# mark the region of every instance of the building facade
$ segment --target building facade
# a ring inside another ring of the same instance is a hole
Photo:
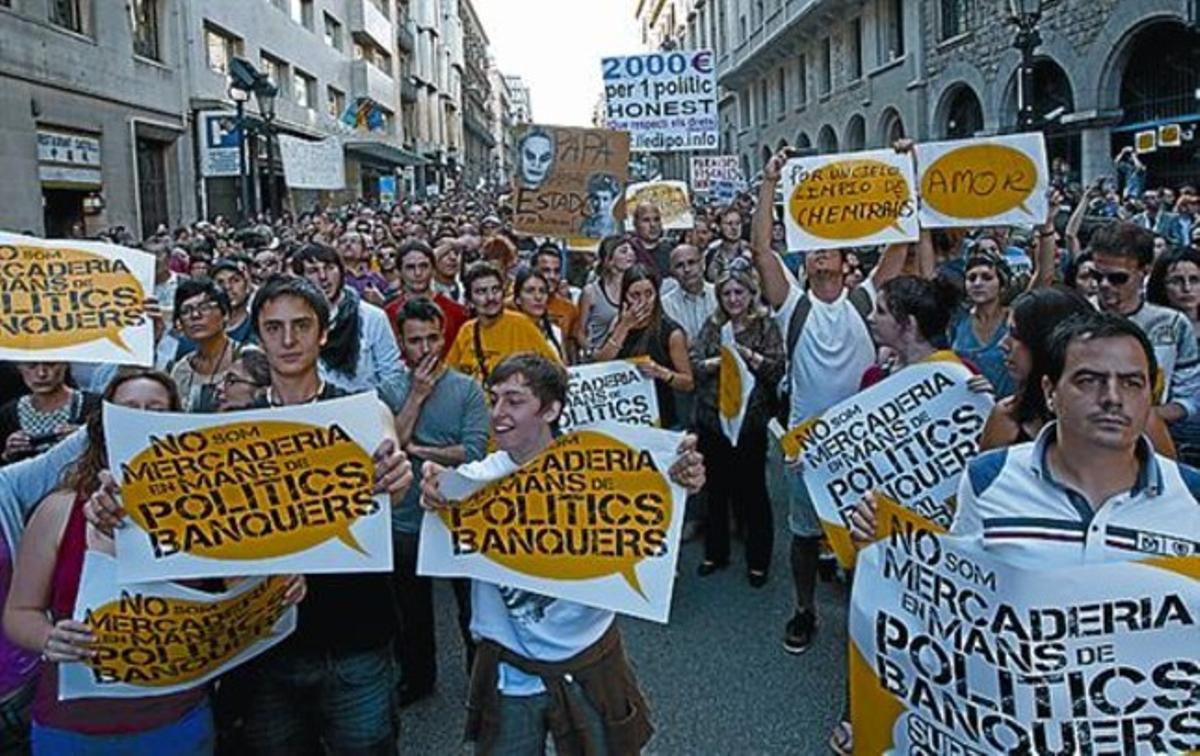
[[[925,140],[996,134],[1016,129],[1019,52],[1011,46],[1015,36],[1006,0],[638,0],[634,11],[647,47],[712,48],[717,55],[722,153],[740,156],[746,176],[755,176],[768,154],[785,145],[835,152],[883,146],[902,136]],[[1053,0],[1045,3],[1039,29],[1043,42],[1036,52],[1033,101],[1052,156],[1066,159],[1076,179],[1087,181],[1112,172],[1112,156],[1139,131],[1178,122],[1188,138],[1200,118],[1196,96],[1200,80],[1197,4],[1191,0]],[[1196,139],[1185,139],[1182,146],[1144,156],[1154,181],[1172,182],[1195,176],[1200,168]],[[674,159],[667,173],[683,177],[683,159]]]
[[[195,217],[194,173],[186,115],[186,33],[183,16],[173,4],[130,2],[126,12],[104,13],[98,2],[54,2],[50,0],[0,0],[0,159],[6,178],[0,185],[0,228],[57,236],[86,235],[105,227],[124,225],[136,236]]]
[[[492,175],[492,160],[496,144],[495,131],[496,114],[493,105],[492,85],[489,73],[489,40],[470,0],[460,0],[460,19],[463,41],[462,111],[463,131],[463,179],[465,187],[476,188],[485,185]]]
[[[507,79],[492,61],[489,67],[489,78],[492,94],[492,109],[495,115],[493,122],[493,138],[494,142],[489,180],[495,186],[507,184],[515,162],[515,141],[513,137],[515,122],[512,98]]]

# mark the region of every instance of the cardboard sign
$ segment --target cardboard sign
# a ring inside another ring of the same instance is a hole
[[[660,423],[660,414],[653,380],[639,371],[634,361],[615,361],[572,366],[568,368],[569,384],[567,405],[559,421],[559,430],[563,433],[612,422],[656,428]]]
[[[693,156],[690,163],[691,173],[691,185],[694,191],[701,193],[707,193],[712,190],[714,182],[725,181],[735,184],[743,182],[739,157],[735,155],[720,155],[718,156]]]
[[[934,361],[908,366],[886,380],[834,406],[819,417],[791,430],[782,442],[788,457],[803,456],[804,482],[833,549],[843,566],[851,566],[854,555],[848,533],[848,515],[868,492],[881,493],[945,528],[952,520],[959,479],[969,460],[978,453],[978,440],[994,402],[989,395],[970,391],[966,384],[972,373],[947,352],[952,361]]]
[[[750,399],[756,384],[755,377],[736,348],[736,342],[732,322],[726,322],[721,331],[720,362],[718,381],[718,414],[722,430],[732,445],[736,447]]]
[[[513,182],[514,229],[520,233],[561,237],[579,237],[598,238],[622,232],[625,215],[624,194],[628,179],[629,137],[627,133],[606,130],[533,125],[524,125],[517,136],[517,157]]]
[[[154,292],[154,256],[112,244],[69,240],[46,240],[0,232],[0,359],[16,361],[62,361],[129,364],[148,367],[154,364],[153,322],[144,312],[144,300]]]
[[[93,628],[98,655],[86,663],[59,664],[59,699],[137,697],[167,695],[200,686],[259,655],[291,635],[296,623],[296,610],[282,605],[288,582],[282,577],[248,580],[223,593],[207,593],[171,583],[146,583],[122,588],[117,583],[115,559],[101,552],[87,551],[73,617]]]
[[[680,181],[655,181],[631,184],[626,190],[626,229],[630,231],[634,229],[633,215],[638,205],[643,202],[650,202],[660,211],[663,227],[667,230],[691,230],[695,223],[687,183]]]
[[[616,424],[605,424],[566,435],[514,473],[496,481],[474,480],[455,472],[444,474],[439,486],[444,496],[460,504],[445,511],[425,514],[420,539],[418,575],[465,576],[661,622],[668,620],[686,498],[685,491],[666,477],[683,434]]]
[[[919,144],[916,148],[920,173],[921,226],[926,228],[996,225],[1038,224],[1044,222],[1048,212],[1049,174],[1043,135],[1039,132],[988,138]]]
[[[972,541],[953,538],[910,523],[897,522],[891,533],[859,555],[851,597],[849,666],[851,711],[856,753],[941,753],[946,754],[1065,753],[1159,754],[1196,752],[1200,747],[1196,697],[1200,687],[1197,641],[1200,636],[1200,556],[1025,569],[994,558]]]
[[[374,394],[359,394],[316,404],[208,415],[145,412],[108,404],[104,405],[107,450],[128,517],[127,526],[116,531],[120,582],[221,576],[378,571],[392,570],[389,498],[373,495],[374,466],[371,455],[386,436],[381,406]]]
[[[891,150],[879,150],[846,154],[807,157],[789,160],[783,168],[783,186],[788,250],[799,251],[852,247],[913,241],[919,237],[915,183],[911,157]]]
[[[663,152],[714,149],[718,148],[719,136],[715,58],[711,50],[658,52],[602,58],[601,65],[605,96],[605,122],[609,128],[630,133],[633,152]]]

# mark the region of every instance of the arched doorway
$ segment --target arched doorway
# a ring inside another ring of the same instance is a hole
[[[938,129],[941,138],[950,139],[970,138],[983,129],[984,123],[982,106],[978,97],[972,88],[964,83],[959,83],[948,90],[943,97],[942,104],[939,108]]]
[[[1033,70],[1033,86],[1031,92],[1031,99],[1038,128],[1045,134],[1048,159],[1052,161],[1058,159],[1065,160],[1070,167],[1070,175],[1073,179],[1078,178],[1081,165],[1081,139],[1078,127],[1063,124],[1060,116],[1075,112],[1074,94],[1070,80],[1064,69],[1051,59],[1043,57],[1035,60]],[[1018,91],[1021,72],[1019,68],[1014,71],[1005,90],[1001,111],[1001,124],[1003,132],[1016,132],[1019,127],[1019,104]],[[1057,113],[1056,117],[1048,122],[1045,116]]]
[[[906,136],[902,118],[895,108],[889,107],[883,113],[880,119],[879,134],[876,147],[888,147]]]
[[[819,129],[817,140],[817,149],[819,153],[824,154],[836,153],[838,150],[838,138],[832,126],[826,124]]]
[[[1200,123],[1195,94],[1200,87],[1200,46],[1184,24],[1173,21],[1162,21],[1148,25],[1130,38],[1127,48],[1116,60],[1123,61],[1120,83],[1121,122],[1113,129],[1113,153],[1132,144],[1136,133],[1171,124]],[[1194,139],[1175,147],[1160,146],[1155,152],[1140,155],[1147,167],[1147,186],[1170,185],[1195,181],[1200,171],[1200,140]]]
[[[796,141],[796,147],[803,149],[808,149],[812,147],[812,144],[811,140],[806,132],[802,131],[798,135]]]
[[[866,143],[866,134],[865,119],[860,115],[856,114],[850,118],[846,128],[845,137],[845,147],[846,151],[857,151],[865,149]]]

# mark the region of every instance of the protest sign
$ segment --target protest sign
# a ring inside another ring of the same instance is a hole
[[[522,127],[517,138],[518,153],[513,184],[513,228],[521,233],[562,237],[600,238],[621,231],[625,216],[624,193],[628,178],[629,134],[609,130],[532,125]]]
[[[653,380],[639,371],[634,361],[615,361],[572,366],[568,368],[569,380],[567,404],[559,421],[559,430],[564,433],[606,422],[655,427],[660,424],[660,415]]]
[[[1049,175],[1043,134],[1038,132],[980,139],[917,144],[921,205],[919,218],[922,227],[972,227],[982,225],[1028,225],[1044,223],[1048,210]]]
[[[781,442],[788,457],[802,456],[804,482],[836,556],[844,566],[851,566],[854,552],[848,535],[848,514],[869,492],[882,493],[942,527],[950,525],[959,479],[969,460],[978,453],[978,440],[994,402],[990,395],[973,392],[966,385],[972,373],[947,351],[945,358],[911,365],[882,382],[847,399],[788,433]]]
[[[850,701],[856,753],[937,753],[941,754],[1062,753],[1158,754],[1195,752],[1200,746],[1200,718],[1197,714],[1200,668],[1196,655],[1200,606],[1200,557],[1157,558],[1148,562],[1115,562],[1030,569],[991,557],[972,540],[953,538],[881,510],[884,539],[863,551],[857,562],[850,617]]]
[[[641,202],[647,202],[655,206],[660,212],[663,228],[667,230],[691,230],[695,224],[687,184],[681,181],[655,181],[630,184],[626,190],[625,201],[627,210],[626,217],[626,229],[630,231],[634,229],[633,213]]]
[[[783,190],[788,249],[802,251],[915,241],[919,236],[915,182],[911,156],[890,150],[879,150],[844,154],[806,157],[789,160],[783,168]]]
[[[103,416],[108,455],[128,516],[127,526],[116,531],[120,582],[239,575],[381,571],[392,570],[389,498],[373,495],[374,466],[371,455],[385,437],[383,410],[374,394],[360,394],[313,404],[207,415],[145,412],[106,403]]]
[[[611,423],[567,434],[514,473],[496,481],[474,480],[454,471],[443,474],[439,490],[458,505],[423,517],[417,572],[422,575],[470,577],[661,622],[668,619],[687,493],[666,477],[683,434]]]
[[[714,182],[725,181],[736,184],[744,181],[741,171],[739,156],[734,155],[721,155],[717,156],[693,156],[690,163],[691,171],[691,185],[694,191],[701,193],[707,193],[712,190]]]
[[[287,186],[292,189],[327,190],[344,190],[346,182],[344,154],[342,144],[335,138],[312,141],[286,135],[281,135],[277,138]]]
[[[152,321],[144,312],[144,300],[154,292],[154,256],[112,244],[70,240],[46,240],[0,232],[0,359],[18,361],[61,361],[153,365],[154,342]]]
[[[602,58],[601,65],[605,96],[605,121],[608,127],[631,134],[633,152],[665,152],[718,148],[717,88],[713,52],[708,50],[658,52]]]
[[[750,398],[755,387],[756,379],[737,350],[732,321],[722,327],[719,355],[720,363],[718,378],[718,400],[719,420],[723,431],[732,445],[736,447]]]
[[[296,624],[296,609],[282,606],[288,580],[282,576],[247,580],[222,593],[208,593],[171,583],[146,583],[122,588],[117,583],[115,559],[97,551],[86,551],[73,618],[90,626],[95,634],[95,657],[84,663],[59,664],[59,700],[83,698],[120,698],[167,695],[199,686],[266,651],[290,635]]]

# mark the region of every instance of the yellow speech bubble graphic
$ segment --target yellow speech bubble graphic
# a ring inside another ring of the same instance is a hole
[[[718,380],[718,408],[721,416],[728,420],[733,420],[741,410],[742,400],[742,389],[741,375],[735,358],[730,347],[723,344],[720,349],[720,364]]]
[[[788,202],[788,211],[796,224],[811,236],[832,240],[848,240],[869,237],[890,227],[900,230],[899,220],[911,216],[915,211],[911,198],[912,193],[908,180],[898,167],[880,161],[867,159],[847,159],[830,163],[810,170],[797,167],[793,179],[795,184]]]
[[[140,283],[123,261],[79,249],[0,244],[0,347],[51,352],[56,349],[106,339],[127,352],[132,351],[121,337],[121,330],[144,323],[145,293]]]
[[[272,577],[242,594],[210,603],[162,596],[148,596],[133,589],[123,589],[119,599],[86,611],[84,620],[94,631],[96,656],[86,661],[98,683],[119,683],[154,688],[183,684],[205,677],[258,641],[270,636],[275,625],[286,610],[282,600],[288,583],[282,577]]]
[[[996,216],[1017,208],[1027,213],[1032,213],[1025,204],[1037,187],[1037,168],[1033,160],[1024,153],[1007,145],[993,144],[971,144],[945,153],[928,167],[922,177],[920,186],[922,199],[929,207],[946,216],[965,219],[982,219]]]
[[[359,518],[373,516],[380,508],[373,496],[374,463],[337,423],[328,427],[281,421],[245,421],[151,438],[149,446],[121,467],[123,503],[132,520],[147,533],[157,558],[182,553],[217,559],[248,560],[296,554],[335,537],[361,553],[365,553],[349,529]]]
[[[634,448],[600,432],[582,430],[563,437],[516,472],[481,489],[455,507],[438,513],[450,533],[454,555],[478,554],[516,572],[535,577],[560,580],[584,580],[618,573],[644,599],[635,566],[644,559],[666,557],[667,532],[672,516],[673,502],[670,486],[648,450]]]

